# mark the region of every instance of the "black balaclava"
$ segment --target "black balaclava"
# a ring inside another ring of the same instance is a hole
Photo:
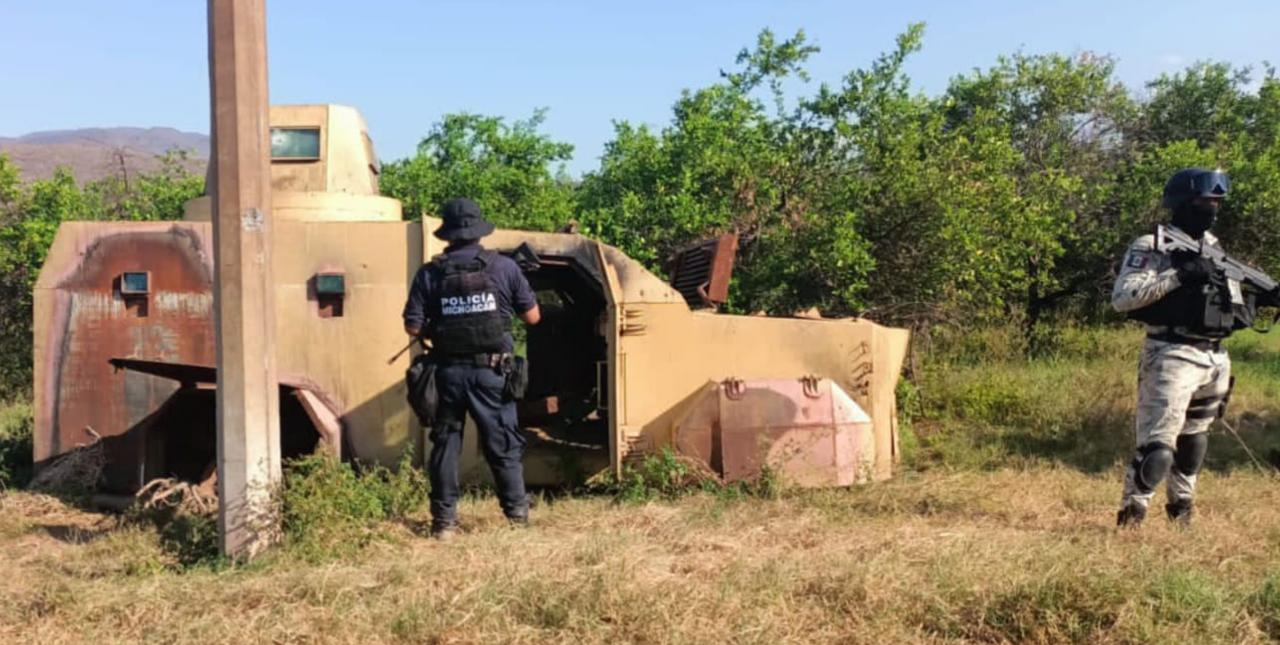
[[[1198,203],[1194,200],[1187,200],[1172,212],[1172,223],[1187,234],[1196,239],[1200,239],[1213,225],[1221,205],[1215,200],[1208,200]]]

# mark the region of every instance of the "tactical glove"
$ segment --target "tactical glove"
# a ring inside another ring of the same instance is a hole
[[[1213,277],[1217,270],[1212,261],[1198,254],[1180,251],[1173,254],[1173,260],[1179,281],[1182,285],[1201,285],[1207,283]]]
[[[1280,306],[1280,287],[1267,292],[1259,293],[1256,300],[1256,305],[1260,307],[1275,307]]]

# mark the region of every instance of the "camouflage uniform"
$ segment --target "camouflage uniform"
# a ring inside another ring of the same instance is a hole
[[[1140,456],[1144,448],[1159,443],[1176,452],[1176,463],[1167,476],[1167,502],[1189,504],[1194,496],[1197,474],[1204,452],[1204,440],[1199,438],[1199,455],[1187,455],[1186,444],[1194,442],[1183,439],[1206,433],[1228,395],[1230,386],[1230,360],[1220,341],[1199,336],[1184,328],[1149,324],[1139,367],[1138,401],[1136,415],[1136,443],[1139,453],[1126,470],[1121,506],[1136,502],[1146,509],[1154,495],[1154,486],[1143,492],[1138,484]],[[1145,235],[1136,239],[1126,254],[1112,293],[1112,304],[1118,312],[1130,312],[1150,305],[1167,296],[1181,285],[1171,255],[1154,250],[1154,235]],[[1230,280],[1229,287],[1233,302],[1243,302],[1239,283]],[[1161,340],[1172,336],[1198,341],[1193,343]],[[1217,239],[1207,231],[1203,237],[1208,244],[1217,245]]]

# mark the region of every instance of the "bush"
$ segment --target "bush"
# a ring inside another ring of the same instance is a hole
[[[137,496],[137,501],[126,510],[123,519],[126,525],[150,526],[155,529],[160,548],[177,561],[178,569],[197,567],[221,567],[231,562],[221,555],[219,547],[218,513],[216,499],[204,497],[188,484],[170,480],[167,486],[160,482],[160,489],[147,488]]]
[[[428,498],[429,485],[421,471],[412,466],[411,453],[406,452],[395,470],[380,466],[351,465],[319,454],[288,462],[282,495],[283,527],[287,546],[310,559],[359,550],[376,538],[375,525],[386,520],[400,520],[422,507]]]
[[[673,500],[699,488],[713,478],[714,474],[697,471],[688,460],[677,455],[667,446],[658,454],[645,456],[638,465],[625,465],[621,478],[606,483],[605,491],[612,494],[618,502],[643,502],[659,499]]]
[[[725,499],[751,498],[776,499],[781,493],[784,484],[771,469],[765,466],[755,479],[725,484],[704,465],[689,458],[678,455],[669,447],[664,447],[659,453],[647,455],[636,465],[625,465],[621,478],[607,478],[602,485],[595,486],[593,491],[612,495],[618,503],[640,503],[658,500],[672,501],[693,493],[709,493]]]
[[[309,562],[354,553],[377,537],[377,524],[387,520],[400,520],[421,507],[427,499],[428,485],[422,473],[411,466],[411,455],[406,453],[395,471],[382,466],[357,467],[323,455],[313,455],[285,463],[284,482],[278,500],[281,507],[286,552],[294,552]],[[229,562],[219,554],[217,511],[204,512],[188,505],[182,497],[174,497],[162,503],[133,507],[125,518],[127,522],[149,524],[156,528],[161,548],[176,559],[181,568],[224,565]]]
[[[25,401],[7,406],[0,410],[0,488],[22,488],[31,480],[33,454],[31,405]]]
[[[176,558],[182,567],[212,566],[217,567],[227,562],[220,554],[217,518],[216,514],[176,513],[166,519],[157,522],[161,547]]]
[[[948,326],[937,326],[930,330],[921,353],[927,362],[936,365],[968,365],[1024,359],[1026,352],[1026,337],[1016,325],[991,327],[963,328]]]

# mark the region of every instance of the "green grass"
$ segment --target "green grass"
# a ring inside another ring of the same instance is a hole
[[[925,357],[923,372],[901,406],[912,436],[906,439],[913,468],[983,469],[1060,464],[1095,473],[1106,471],[1132,453],[1137,361],[1143,340],[1141,330],[1130,326],[1117,329],[1066,329],[1060,334],[1058,351],[1027,359],[1018,358],[1006,331],[988,331],[954,339]],[[1258,455],[1273,459],[1280,457],[1280,334],[1262,335],[1249,331],[1238,334],[1228,342],[1238,383],[1226,418]],[[1248,456],[1232,436],[1220,430],[1212,434],[1208,465],[1220,471],[1252,466]]]

